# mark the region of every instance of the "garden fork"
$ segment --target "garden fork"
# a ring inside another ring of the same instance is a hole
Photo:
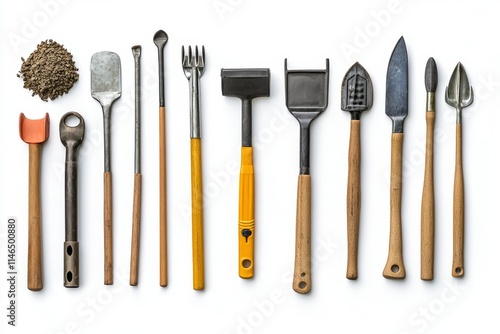
[[[203,75],[205,67],[205,57],[204,46],[202,46],[200,54],[196,45],[193,55],[191,46],[189,45],[187,55],[184,46],[182,48],[182,64],[185,75],[189,82],[190,101],[189,99],[190,113],[191,163],[191,179],[192,201],[192,236],[193,258],[193,288],[196,290],[204,290],[204,258],[203,235],[203,205],[202,182],[201,146],[200,105],[200,89],[199,80]]]

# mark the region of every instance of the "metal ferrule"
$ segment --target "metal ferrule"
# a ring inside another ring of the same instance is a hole
[[[462,112],[461,108],[457,108],[456,111],[456,122],[457,124],[461,124],[462,122]]]
[[[435,112],[435,92],[427,92],[426,105],[426,110],[429,112]]]
[[[79,287],[79,241],[66,241],[64,244],[64,286],[68,288],[74,288]]]
[[[200,113],[200,90],[199,79],[201,76],[197,68],[193,68],[189,79],[190,101],[190,118],[191,122],[190,127],[190,134],[191,138],[201,138]]]

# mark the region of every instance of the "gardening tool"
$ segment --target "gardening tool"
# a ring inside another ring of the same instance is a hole
[[[242,138],[241,161],[239,192],[239,216],[238,231],[239,253],[239,262],[238,269],[240,278],[251,278],[254,274],[254,251],[255,229],[254,206],[254,177],[253,158],[252,135],[252,99],[259,97],[269,97],[270,93],[270,70],[265,68],[244,68],[242,69],[221,69],[221,76],[222,92],[223,96],[236,97],[241,99],[242,103]]]
[[[129,284],[135,287],[138,283],[139,256],[140,238],[141,210],[141,193],[142,185],[141,162],[141,137],[140,108],[141,104],[140,83],[140,67],[141,45],[136,45],[132,47],[132,53],[134,58],[135,70],[135,130],[134,175],[134,187],[133,204],[131,250],[130,275]]]
[[[421,211],[421,280],[433,280],[434,255],[434,220],[435,214],[433,170],[434,122],[435,124],[435,96],[438,80],[438,76],[436,64],[432,57],[428,59],[425,71],[425,84],[427,92],[426,103],[426,151],[424,180]]]
[[[387,262],[383,272],[385,278],[402,279],[406,276],[403,260],[402,235],[401,210],[402,184],[403,131],[403,123],[408,111],[408,63],[407,52],[405,42],[403,37],[401,37],[393,50],[388,66],[386,84],[386,114],[392,119],[391,160],[390,197],[390,229],[389,252]]]
[[[42,248],[42,228],[40,198],[40,164],[42,144],[49,138],[50,124],[49,116],[48,112],[43,119],[32,120],[27,118],[21,113],[19,119],[19,131],[21,139],[25,142],[29,144],[29,195],[28,202],[29,206],[28,237],[28,289],[34,291],[40,291],[43,287]]]
[[[163,50],[168,40],[168,36],[163,30],[159,30],[154,35],[153,40],[158,50],[159,91],[159,202],[160,212],[159,211],[160,222],[160,286],[165,287],[168,283],[168,269],[167,246],[166,193],[166,144],[165,113],[164,62]]]
[[[62,116],[59,126],[60,138],[61,142],[66,148],[65,173],[65,231],[64,254],[64,287],[73,288],[79,287],[79,253],[78,230],[78,150],[84,139],[85,125],[83,117],[78,112],[68,112]],[[79,122],[74,125],[68,125],[73,118]]]
[[[360,175],[361,150],[360,133],[360,117],[362,112],[371,108],[373,101],[373,88],[371,79],[367,71],[357,62],[347,71],[342,83],[341,106],[342,110],[350,112],[351,116],[350,135],[348,162],[347,210],[348,252],[347,270],[346,277],[349,279],[357,279],[358,275],[357,265],[361,198]]]
[[[445,92],[445,101],[451,106],[456,107],[456,153],[455,172],[454,187],[453,210],[453,253],[452,276],[461,278],[464,274],[464,188],[462,158],[462,119],[461,115],[462,109],[472,104],[473,100],[473,90],[470,86],[468,80],[465,70],[460,61],[455,68]]]
[[[202,165],[201,142],[200,103],[200,85],[199,80],[203,75],[205,68],[205,53],[203,45],[200,54],[196,45],[194,55],[190,45],[186,55],[184,47],[182,47],[182,65],[185,75],[189,82],[189,93],[190,97],[189,104],[190,108],[191,168],[192,215],[192,241],[193,263],[193,288],[196,290],[204,290],[204,257],[203,234],[203,204],[202,181]]]
[[[326,70],[288,70],[287,65],[287,59],[285,59],[285,89],[286,105],[291,114],[296,118],[300,126],[300,171],[298,180],[296,226],[295,262],[294,266],[293,289],[299,293],[308,293],[311,288],[311,184],[309,154],[310,146],[309,142],[310,124],[319,114],[327,108],[328,102],[329,68],[329,59],[326,59]]]
[[[101,104],[103,113],[104,145],[104,284],[109,285],[113,284],[113,255],[112,220],[112,185],[111,162],[111,123],[110,125],[112,105],[121,95],[121,76],[120,57],[115,53],[106,51],[102,51],[94,54],[91,59],[91,96]]]

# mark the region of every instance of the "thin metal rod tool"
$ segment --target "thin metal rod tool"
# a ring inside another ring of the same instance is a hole
[[[168,36],[163,30],[159,30],[154,35],[153,40],[158,49],[158,63],[159,85],[159,180],[159,204],[160,210],[159,214],[160,218],[159,226],[160,240],[160,286],[166,287],[168,283],[168,268],[167,245],[167,236],[166,197],[166,151],[165,102],[164,71],[164,48],[168,40]]]
[[[135,157],[134,162],[134,188],[133,203],[132,226],[131,251],[130,272],[130,285],[134,286],[138,284],[139,259],[140,237],[141,213],[142,182],[141,165],[141,117],[140,113],[141,101],[141,92],[140,87],[141,83],[140,78],[141,70],[140,66],[141,48],[140,44],[132,47],[132,53],[134,58],[135,70],[135,148],[134,153]]]

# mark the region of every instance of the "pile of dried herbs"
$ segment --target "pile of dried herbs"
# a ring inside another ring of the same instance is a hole
[[[22,62],[21,71],[16,75],[24,80],[24,87],[32,91],[32,96],[38,95],[44,101],[53,100],[69,91],[69,90],[79,78],[78,69],[75,65],[72,54],[67,51],[63,45],[59,44],[51,39],[40,43],[27,59],[21,58]]]

